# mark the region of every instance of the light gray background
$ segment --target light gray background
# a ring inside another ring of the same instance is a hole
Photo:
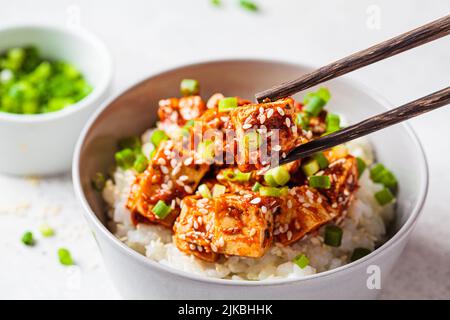
[[[224,6],[219,9],[211,6],[209,0],[123,1],[50,1],[0,0],[0,26],[15,23],[41,22],[62,25],[78,25],[101,37],[110,49],[115,62],[114,94],[138,80],[158,70],[198,60],[227,57],[248,57],[273,58],[319,66],[450,13],[450,1],[368,1],[364,0],[342,1],[319,1],[257,0],[262,10],[257,15],[238,8],[235,0],[222,0]],[[0,176],[0,298],[120,298],[109,279],[94,240],[81,215],[81,210],[74,198],[70,176],[66,175],[43,180],[37,179],[23,179]],[[449,136],[450,108],[448,107],[411,121],[425,148],[429,160],[431,179],[429,194],[422,216],[401,259],[387,282],[383,284],[382,298],[450,298],[450,220],[449,197],[450,176],[449,172],[450,140]],[[378,91],[396,106],[449,85],[450,57],[450,38],[445,38],[353,73],[349,76]],[[20,235],[27,229],[35,230],[43,220],[57,227],[57,237],[49,239],[39,239],[38,245],[31,249],[20,244]],[[61,245],[69,247],[77,263],[77,267],[65,268],[57,263],[56,250]]]

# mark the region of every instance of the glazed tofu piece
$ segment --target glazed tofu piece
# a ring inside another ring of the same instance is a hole
[[[218,254],[211,249],[211,241],[213,236],[214,224],[214,204],[213,200],[196,196],[189,196],[184,198],[181,207],[181,212],[174,224],[173,230],[174,234],[173,238],[175,243],[179,250],[188,254],[191,254],[203,260],[211,262],[217,260]]]
[[[234,255],[248,257],[260,257],[264,255],[272,242],[273,217],[272,212],[277,201],[270,197],[261,197],[257,194],[249,192],[242,195],[236,194],[226,194],[215,199],[214,234],[211,246],[213,251],[227,255]]]
[[[188,121],[200,117],[206,109],[206,105],[200,96],[186,96],[188,97],[163,99],[159,101],[158,115],[161,121],[164,126],[169,127],[174,124],[180,126],[184,125]]]
[[[193,160],[193,152],[188,150],[183,150],[183,154],[171,140],[161,142],[152,161],[144,172],[138,175],[131,189],[130,195],[127,204],[127,208],[135,215],[139,215],[144,218],[149,222],[161,224],[167,227],[171,227],[180,210],[179,205],[183,197],[194,193],[198,184],[210,167],[206,164],[195,164]],[[162,219],[152,212],[153,206],[160,200],[173,207],[168,216]]]
[[[348,155],[343,158],[340,158],[330,163],[328,167],[323,171],[323,175],[329,176],[331,184],[330,189],[320,189],[320,192],[324,194],[328,199],[333,209],[338,209],[339,212],[345,214],[345,211],[349,206],[354,196],[354,192],[358,189],[358,174],[356,158],[350,155]]]
[[[303,137],[301,130],[298,130],[295,121],[294,101],[291,97],[273,102],[258,104],[249,104],[235,109],[230,112],[231,121],[236,132],[237,150],[236,161],[240,170],[244,172],[261,169],[270,164],[271,159],[279,159],[284,156],[289,152],[298,144],[307,142],[306,137]],[[250,143],[256,136],[259,141],[256,143]]]
[[[320,227],[333,219],[337,216],[337,210],[331,208],[328,203],[327,198],[316,190],[307,186],[299,186],[291,189],[288,195],[283,197],[283,201],[274,219],[274,237],[275,241],[284,245],[288,245],[301,239],[307,234],[316,230]]]

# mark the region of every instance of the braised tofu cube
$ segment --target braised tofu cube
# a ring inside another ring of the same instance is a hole
[[[206,109],[205,103],[200,96],[186,96],[188,97],[163,99],[159,101],[158,115],[162,123],[166,126],[170,126],[171,124],[175,124],[180,126],[184,125],[187,121],[198,118]]]
[[[272,241],[273,218],[272,214],[273,206],[276,202],[270,197],[259,197],[259,195],[250,192],[243,195],[235,194],[225,194],[215,199],[214,235],[211,247],[213,251],[228,255],[233,255],[249,257],[259,257],[263,256],[269,247]]]
[[[181,207],[181,212],[174,224],[174,237],[173,235],[174,242],[180,251],[193,255],[203,260],[211,262],[215,261],[218,257],[218,253],[211,251],[211,240],[213,236],[214,224],[214,204],[213,200],[196,196],[189,196],[184,198]]]
[[[298,144],[307,141],[306,137],[299,136],[302,130],[297,130],[295,119],[294,101],[291,97],[273,102],[258,104],[250,104],[232,110],[230,114],[232,123],[235,130],[237,145],[237,154],[236,159],[239,169],[243,172],[247,172],[261,169],[270,164],[272,159],[279,159],[284,156],[289,152]]]
[[[172,227],[173,222],[179,213],[179,204],[185,196],[193,194],[198,184],[210,167],[205,164],[194,164],[193,152],[188,150],[179,150],[171,140],[161,142],[151,163],[147,169],[142,173],[138,175],[131,189],[130,195],[127,204],[127,208],[133,213],[138,214],[146,218],[149,222],[162,224],[167,227]],[[154,213],[152,209],[160,200],[173,208],[168,215],[162,218]]]
[[[307,234],[315,230],[336,217],[336,210],[331,208],[328,203],[327,198],[316,190],[307,186],[294,187],[290,190],[288,195],[282,197],[282,203],[274,218],[274,235],[275,241],[284,245],[288,245],[301,239]]]
[[[330,178],[331,186],[329,189],[319,189],[328,199],[333,209],[338,209],[342,214],[347,209],[351,202],[358,187],[358,174],[356,158],[348,154],[346,157],[331,162],[327,168],[322,173]]]

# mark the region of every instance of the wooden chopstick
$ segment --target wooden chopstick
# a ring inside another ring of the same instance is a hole
[[[446,88],[391,110],[367,119],[363,121],[312,141],[301,145],[290,152],[287,157],[279,160],[279,165],[288,163],[298,159],[313,155],[315,153],[349,141],[382,129],[446,105],[450,103],[450,86]]]
[[[311,87],[323,82],[337,77],[407,50],[421,45],[447,35],[450,33],[450,14],[444,17],[420,27],[356,53],[320,68],[297,79],[289,81],[273,87],[267,90],[260,92],[255,95],[258,102],[262,102],[267,98],[272,101],[292,95],[300,91]]]

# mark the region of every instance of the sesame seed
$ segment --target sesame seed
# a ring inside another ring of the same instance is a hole
[[[267,112],[267,118],[271,118],[272,114],[273,116],[274,110],[273,109],[269,109]]]
[[[193,225],[194,229],[198,229],[199,227],[198,222],[194,220]]]
[[[282,108],[278,107],[277,108],[277,112],[282,116],[286,115],[285,114],[285,113]]]
[[[266,116],[265,115],[261,115],[260,118],[260,124],[264,124],[265,120],[266,120]]]
[[[189,248],[192,250],[196,250],[196,246],[193,244],[189,244]]]
[[[257,230],[254,228],[252,228],[249,234],[250,236],[254,236],[256,234]]]
[[[211,243],[211,248],[213,252],[217,252],[218,251],[216,246],[215,245]]]
[[[193,161],[193,159],[194,158],[190,157],[188,158],[184,161],[184,165],[187,166],[191,165]]]
[[[252,125],[247,123],[245,124],[244,124],[242,128],[244,129],[248,129],[252,127]]]
[[[198,210],[200,211],[198,212],[204,213],[202,214],[207,214],[208,212],[208,210],[203,208],[202,208]]]
[[[337,206],[337,203],[333,203],[332,206],[332,208],[337,208],[338,204]]]
[[[292,131],[295,135],[297,132],[297,126],[295,125],[294,124],[291,128]]]
[[[176,176],[180,171],[181,169],[181,165],[179,164],[173,169],[172,174],[172,176]]]
[[[286,118],[285,121],[287,127],[290,127],[291,123],[291,120],[288,118]]]
[[[188,180],[188,176],[184,175],[183,175],[178,178],[180,181],[184,181]]]
[[[287,233],[287,238],[289,242],[292,238],[292,232],[289,230]]]
[[[275,145],[272,149],[275,151],[280,151],[281,150],[281,146],[279,145]]]
[[[291,200],[289,199],[287,202],[287,206],[290,210],[291,209],[293,205]]]
[[[284,151],[282,154],[282,158],[286,158],[287,155]]]
[[[169,172],[168,168],[165,166],[163,165],[160,167],[163,174],[168,174]]]
[[[259,113],[262,114],[264,113],[264,108],[262,107],[259,108]]]
[[[268,210],[266,206],[262,206],[261,209],[262,213],[267,213],[267,209]]]
[[[230,119],[227,117],[223,116],[221,117],[220,118],[222,122],[226,122]]]
[[[199,245],[198,244],[197,249],[200,253],[201,252],[203,251],[203,247]]]
[[[258,198],[255,198],[249,202],[252,204],[257,204],[261,202],[261,198],[257,197]]]
[[[161,165],[166,165],[166,160],[163,158],[159,158],[157,161],[158,164]]]
[[[175,159],[171,159],[170,164],[172,168],[176,168],[175,167],[177,164],[177,160]]]
[[[193,193],[193,191],[191,187],[186,185],[185,187],[184,185],[184,190],[188,193]]]

